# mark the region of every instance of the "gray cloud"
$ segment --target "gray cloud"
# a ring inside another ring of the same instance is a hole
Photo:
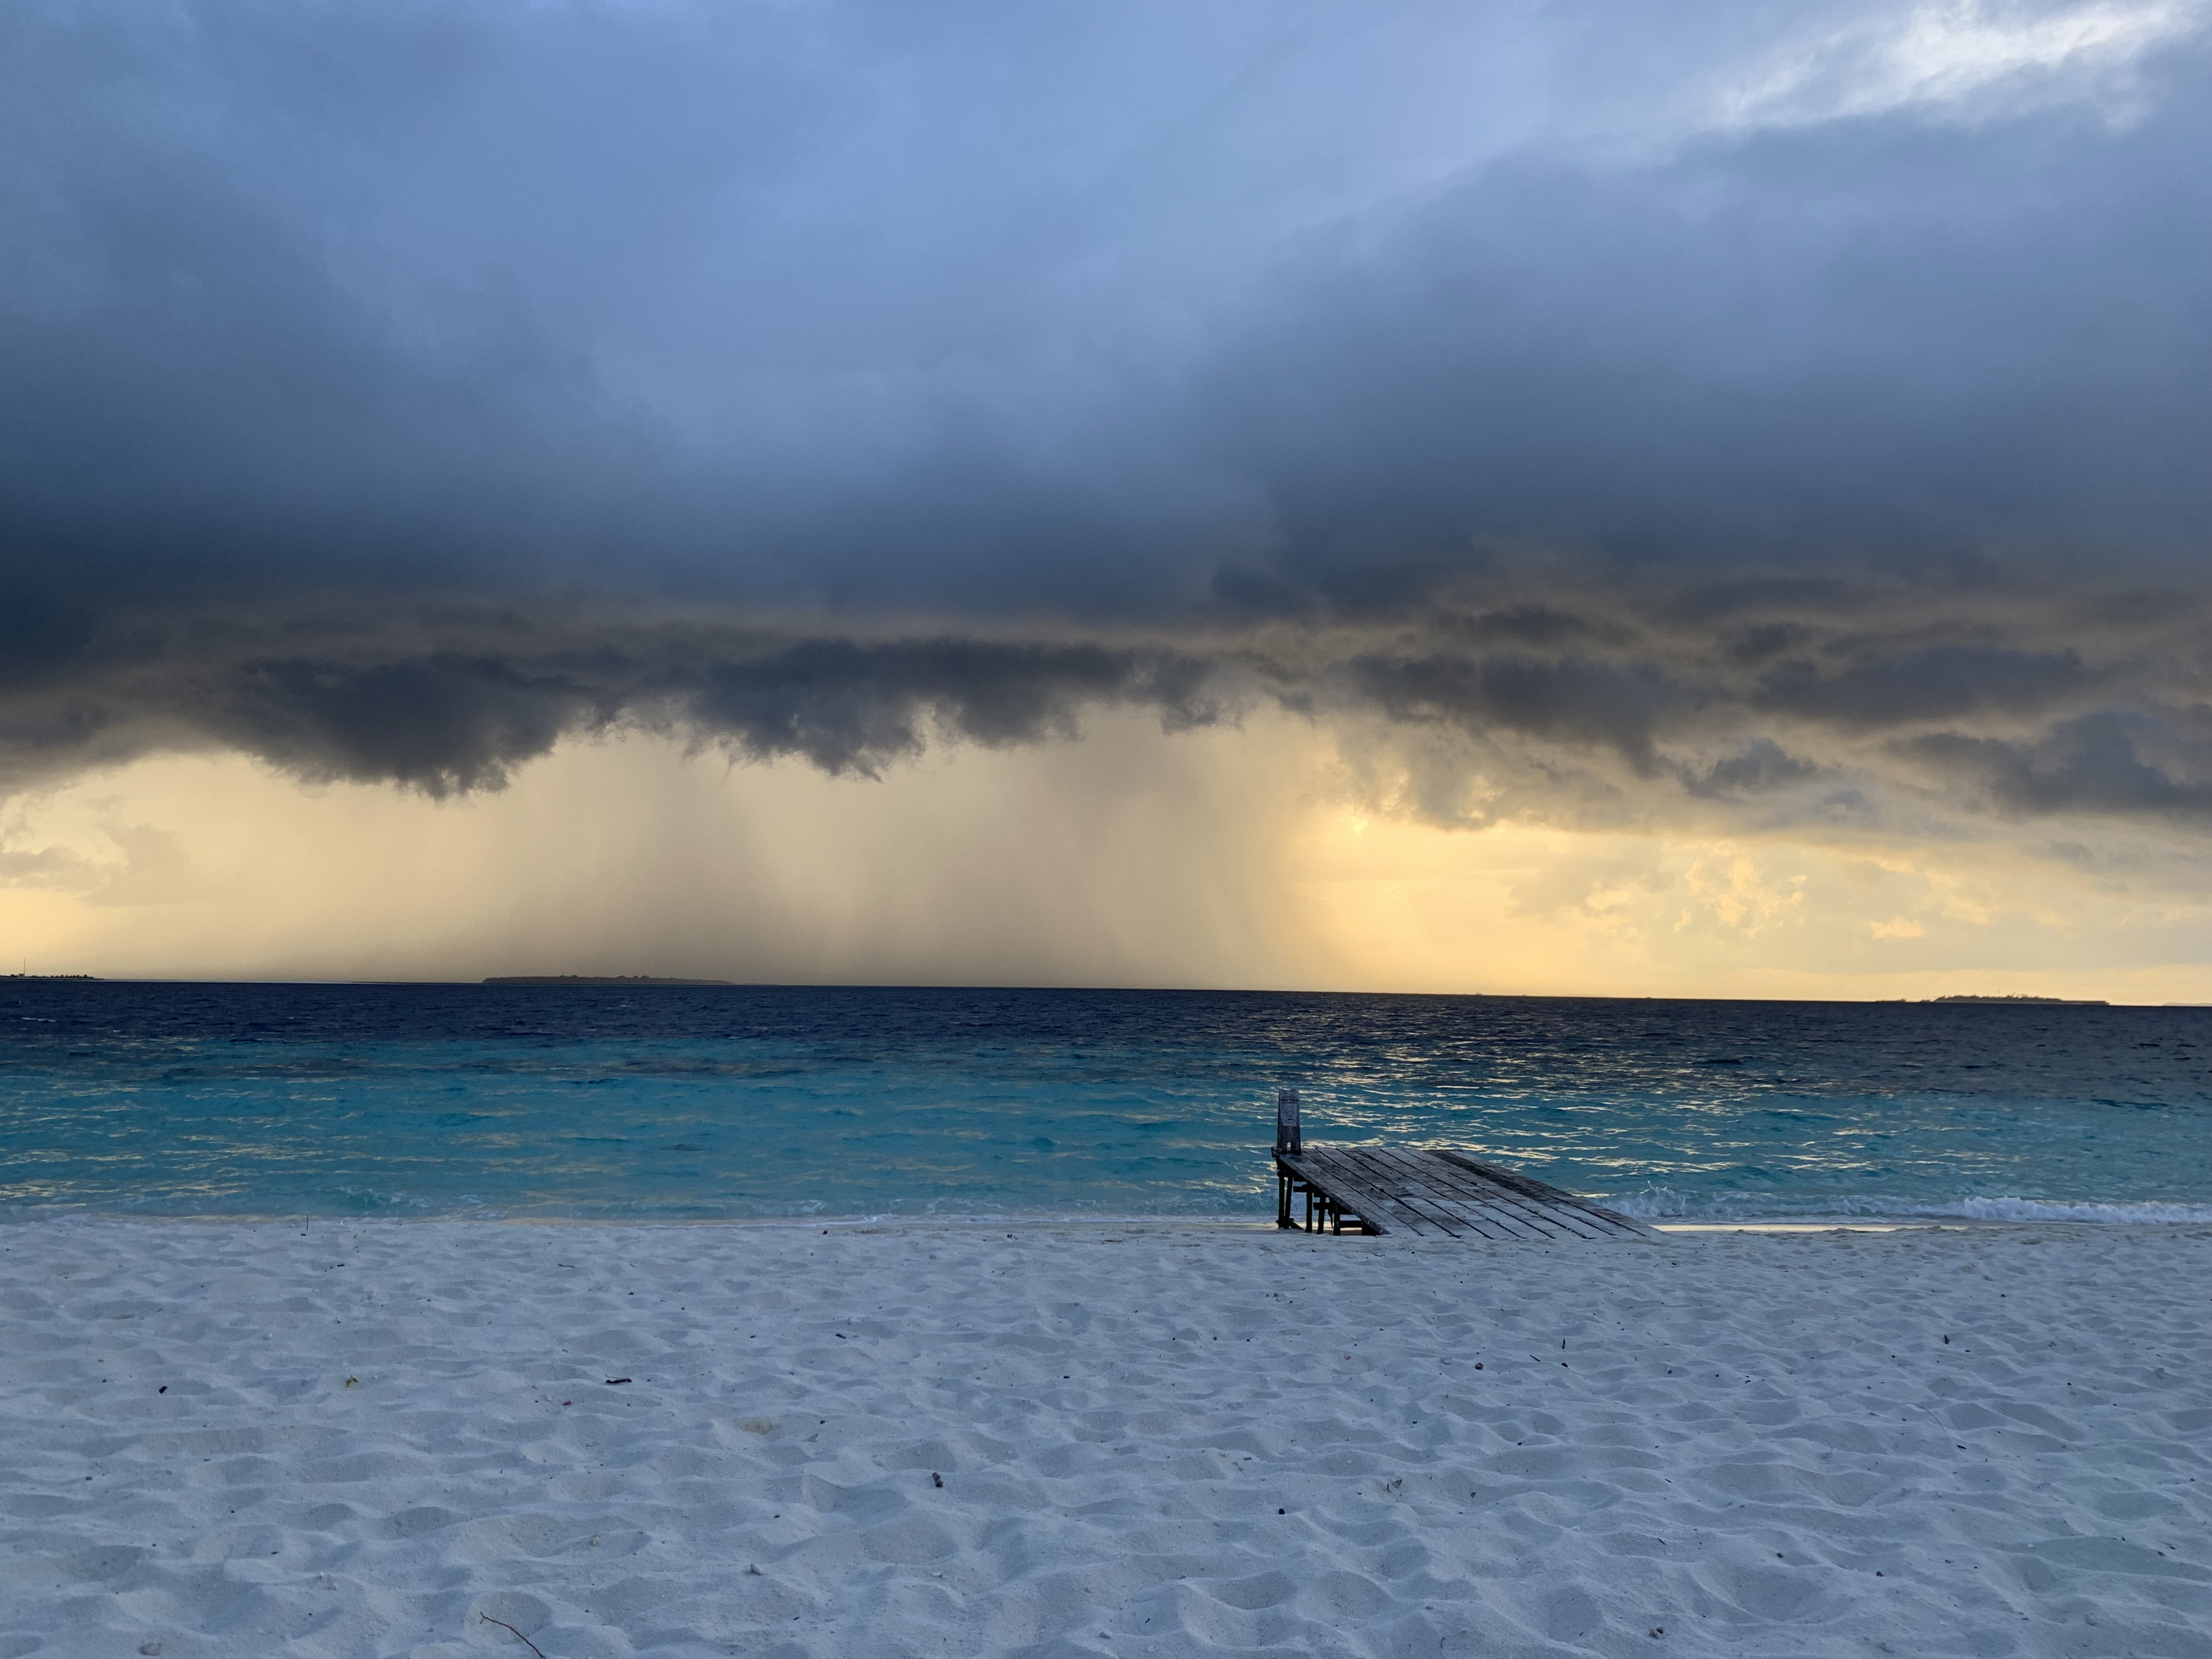
[[[1810,720],[1870,728],[1907,722],[1970,717],[1988,711],[2034,714],[2048,709],[2086,689],[2096,677],[2072,651],[2034,652],[1994,647],[1952,645],[1897,652],[1894,641],[1875,641],[1873,652],[1827,672],[1803,657],[1791,657],[1760,674],[1754,706]]]
[[[2000,808],[2025,814],[2152,815],[2198,820],[2212,816],[2212,746],[2203,715],[2189,720],[2165,720],[2135,711],[2100,711],[2061,722],[2023,742],[1943,732],[1911,739],[1906,746],[1914,757],[1949,779],[1982,791]]]
[[[1693,793],[1713,796],[1765,792],[1801,783],[1817,775],[1820,769],[1786,752],[1771,739],[1762,738],[1753,740],[1741,753],[1729,756],[1715,763],[1701,775],[1685,778],[1685,787]]]
[[[1640,772],[1655,771],[1654,743],[1660,728],[1694,698],[1687,690],[1648,662],[1612,663],[1577,655],[1550,659],[1524,656],[1476,658],[1463,655],[1396,658],[1363,655],[1350,661],[1342,671],[1353,696],[1395,720],[1434,721],[1475,731],[1500,729],[1541,739],[1609,749]]]
[[[2207,607],[2176,593],[2156,622],[2097,619],[2073,589],[2014,590],[2002,601],[2012,648],[1985,647],[1993,602],[1982,588],[1904,583],[1790,625],[1786,669],[1713,643],[1768,628],[1768,598],[1686,624],[1626,578],[1601,592],[1555,592],[1500,611],[1468,594],[1407,619],[1216,628],[923,632],[764,624],[728,607],[500,602],[402,605],[360,600],[309,616],[295,603],[109,619],[69,656],[0,693],[0,771],[21,783],[165,748],[245,750],[310,778],[392,781],[438,793],[495,786],[568,734],[645,730],[752,760],[797,757],[828,770],[874,774],[941,740],[1000,746],[1073,737],[1091,708],[1141,708],[1170,730],[1217,723],[1272,704],[1323,722],[1367,721],[1401,730],[1431,775],[1419,793],[1429,811],[1453,818],[1455,792],[1480,775],[1497,813],[1601,799],[1715,804],[1795,799],[1814,817],[1873,787],[1954,811],[2202,817],[2212,759],[2212,667],[2201,647]]]
[[[562,735],[641,728],[723,748],[747,760],[799,757],[827,770],[872,774],[939,739],[1002,745],[1074,736],[1083,708],[1110,703],[1152,708],[1171,730],[1217,719],[1218,665],[1155,644],[1103,645],[1093,641],[793,635],[711,617],[613,617],[602,605],[567,611],[448,605],[433,611],[365,607],[310,620],[289,611],[198,617],[187,628],[123,627],[90,644],[66,672],[7,698],[0,767],[22,780],[167,747],[242,749],[309,777],[399,782],[439,794],[501,785],[514,766],[546,753]]]
[[[639,727],[836,769],[877,770],[938,739],[1008,744],[1069,735],[1092,706],[1138,705],[1174,726],[1231,717],[1255,702],[1465,738],[1468,769],[1587,769],[1602,788],[1724,805],[1832,786],[1939,794],[1960,778],[1981,811],[2202,817],[2204,551],[2212,542],[2212,83],[2202,33],[1923,95],[1884,65],[1902,7],[1689,8],[1648,39],[1631,9],[1596,3],[1454,15],[1380,6],[1130,7],[1079,25],[1001,6],[706,9],[30,4],[1,18],[0,536],[0,789],[170,746],[242,748],[302,775],[486,787],[568,733]],[[1820,67],[1775,94],[1774,64]]]

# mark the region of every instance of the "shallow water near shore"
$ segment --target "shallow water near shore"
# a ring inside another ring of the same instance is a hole
[[[2212,1220],[2212,1009],[2015,1005],[1736,1003],[1294,994],[777,988],[191,985],[16,981],[0,988],[0,1214],[515,1216],[645,1220],[881,1215],[1257,1215],[1273,1209],[1267,1147],[1276,1087],[1298,1087],[1311,1139],[1462,1145],[1651,1219],[1722,1220],[1814,1215],[2151,1222]]]

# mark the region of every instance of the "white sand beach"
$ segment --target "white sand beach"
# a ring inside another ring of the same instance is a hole
[[[1462,1246],[1194,1225],[836,1229],[407,1224],[155,1224],[64,1219],[0,1227],[0,1656],[488,1655],[604,1656],[1194,1655],[2212,1656],[2212,1227],[1675,1237],[1655,1244]]]

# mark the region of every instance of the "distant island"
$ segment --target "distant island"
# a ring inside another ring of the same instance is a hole
[[[641,987],[704,987],[732,985],[737,982],[725,980],[637,975],[514,975],[486,977],[482,983],[496,986],[559,986],[621,988]]]
[[[95,981],[99,976],[88,974],[34,974],[22,972],[0,975],[0,980],[10,981]]]
[[[1930,999],[1931,1002],[1948,1004],[2025,1004],[2110,1006],[2105,1000],[2070,999],[2014,994],[2001,995],[1972,994],[1952,994]]]

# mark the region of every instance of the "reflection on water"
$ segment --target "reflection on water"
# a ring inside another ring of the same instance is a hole
[[[1266,1155],[1276,1086],[1300,1087],[1310,1137],[1462,1145],[1647,1215],[1714,1219],[1812,1213],[2212,1219],[2212,1010],[2014,1006],[1748,1004],[1299,994],[703,988],[231,987],[29,982],[0,988],[0,1204],[18,1213],[61,1205],[170,1213],[494,1214],[681,1218],[940,1212],[1249,1213],[1273,1204]]]

